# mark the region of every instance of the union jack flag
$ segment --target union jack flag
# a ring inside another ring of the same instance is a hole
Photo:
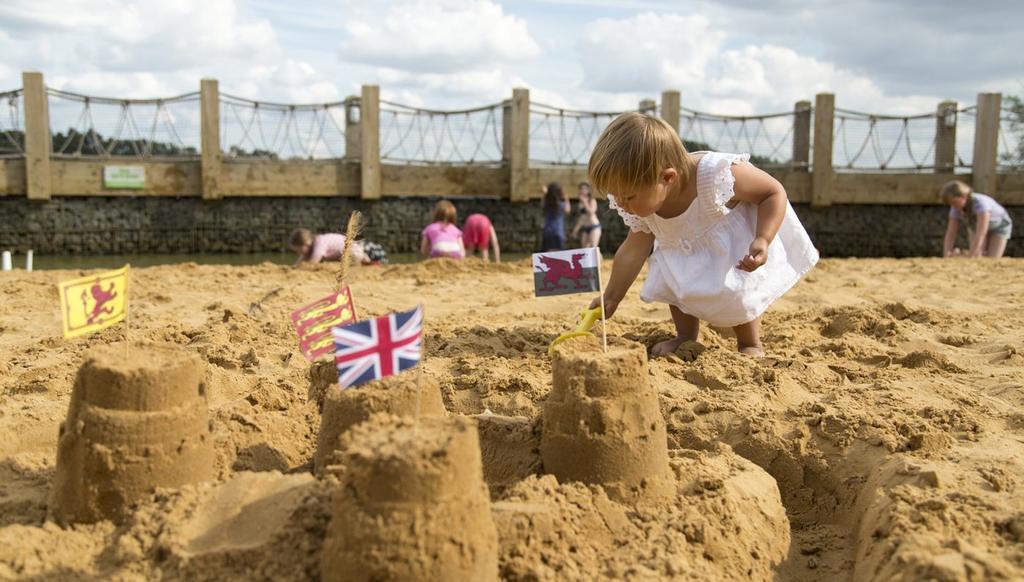
[[[412,310],[332,328],[335,345],[335,357],[340,387],[344,389],[388,376],[397,374],[418,364],[421,356],[422,326],[422,305]]]

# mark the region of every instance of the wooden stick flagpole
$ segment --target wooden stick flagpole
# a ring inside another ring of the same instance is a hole
[[[124,328],[125,350],[125,355],[126,361],[130,356],[129,349],[130,345],[129,330],[130,315],[128,291],[129,284],[130,264],[125,267],[126,271],[125,276],[125,287],[123,291],[124,295],[125,309]]]
[[[344,285],[348,275],[348,271],[351,257],[351,249],[362,228],[361,212],[357,211],[353,211],[350,216],[347,225],[345,235],[345,240],[342,253],[340,260],[340,268],[337,277],[337,286],[339,290]]]

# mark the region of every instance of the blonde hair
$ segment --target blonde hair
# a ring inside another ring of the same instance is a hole
[[[289,239],[291,248],[300,248],[313,242],[313,237],[312,232],[307,229],[300,228],[292,231]]]
[[[457,220],[457,212],[455,206],[450,202],[446,200],[440,200],[435,207],[433,217],[433,222],[441,222],[447,224],[454,224]]]
[[[951,199],[963,196],[969,198],[973,190],[966,183],[960,180],[952,180],[943,185],[943,186],[940,190],[940,197],[943,202],[948,204]]]
[[[664,170],[671,168],[676,170],[682,183],[687,182],[694,165],[677,132],[662,119],[644,113],[630,112],[616,117],[600,135],[589,160],[588,175],[593,186],[598,192],[619,194],[647,188],[655,184]]]

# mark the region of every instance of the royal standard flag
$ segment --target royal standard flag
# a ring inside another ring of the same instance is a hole
[[[600,253],[596,247],[532,254],[535,289],[535,295],[539,297],[599,291],[601,287],[599,272]]]
[[[63,335],[68,339],[106,328],[126,319],[128,305],[127,296],[129,265],[120,269],[58,283],[63,324]]]
[[[346,284],[340,291],[322,298],[292,312],[291,318],[299,340],[300,352],[311,362],[334,351],[334,341],[331,331],[333,327],[347,324],[357,321],[357,316],[350,288]]]

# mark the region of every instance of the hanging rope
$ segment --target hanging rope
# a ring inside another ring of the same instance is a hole
[[[22,105],[22,91],[19,89],[0,93],[0,157],[19,157],[24,155],[24,135]]]
[[[145,99],[120,99],[90,96],[51,88],[47,88],[51,131],[54,135],[54,157],[85,157],[149,159],[155,157],[194,159],[199,153],[199,94],[195,92],[167,98]]]
[[[938,113],[905,116],[874,114],[836,108],[833,138],[833,155],[842,153],[842,159],[833,161],[836,169],[848,171],[934,171],[934,155],[937,137],[936,131]]]
[[[221,138],[222,148],[226,156],[234,158],[263,159],[328,159],[345,157],[348,148],[345,127],[346,107],[354,103],[349,100],[319,104],[287,104],[252,100],[221,93]]]
[[[739,116],[712,114],[681,107],[679,134],[690,150],[703,149],[739,153],[750,153],[754,161],[761,167],[774,168],[790,167],[792,155],[792,142],[795,113],[788,112],[751,116]]]
[[[502,132],[503,104],[499,103],[470,109],[456,110],[436,110],[420,108],[382,100],[380,115],[381,160],[396,163],[433,165],[444,164],[496,165],[501,163],[503,157]]]
[[[592,150],[602,131],[612,120],[623,112],[619,111],[590,111],[559,108],[539,103],[531,103],[530,112],[530,162],[542,165],[577,165],[586,164]]]
[[[1002,107],[1000,118],[998,142],[998,170],[1007,173],[1024,173],[1024,103],[1017,99],[1010,98],[1011,105]]]

